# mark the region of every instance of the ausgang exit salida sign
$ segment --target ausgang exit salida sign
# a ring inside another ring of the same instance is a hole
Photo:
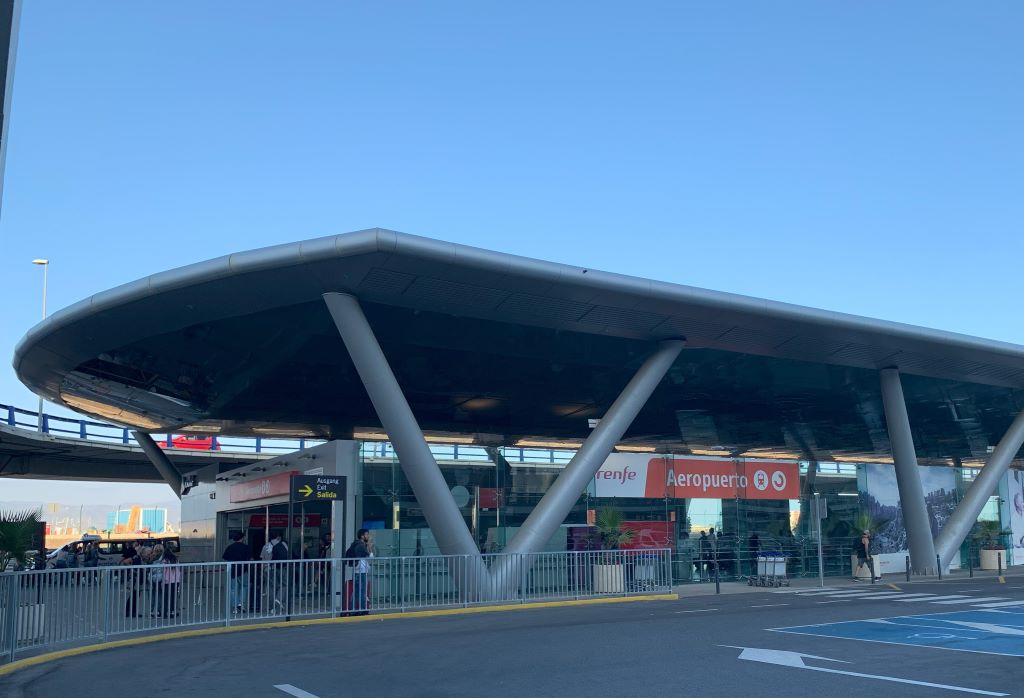
[[[346,489],[345,476],[334,476],[318,475],[310,476],[302,475],[293,477],[291,489],[293,501],[323,501],[344,500]]]

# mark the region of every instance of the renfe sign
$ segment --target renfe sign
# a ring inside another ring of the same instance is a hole
[[[653,456],[638,454],[612,454],[595,476],[595,495],[601,497],[661,498],[774,499],[798,499],[800,495],[799,486],[799,471],[796,463],[781,461],[750,461]]]
[[[254,480],[233,484],[229,491],[229,501],[233,503],[257,500],[282,495],[287,495],[290,490],[291,471]]]

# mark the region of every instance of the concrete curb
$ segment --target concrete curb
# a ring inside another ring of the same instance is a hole
[[[634,597],[619,597],[468,607],[361,616],[296,620],[191,630],[184,630],[81,646],[30,657],[0,666],[0,676],[6,676],[20,670],[65,658],[97,652],[170,640],[260,630],[346,623],[362,623],[376,621],[511,611],[649,601],[679,600],[679,594],[668,593]]]

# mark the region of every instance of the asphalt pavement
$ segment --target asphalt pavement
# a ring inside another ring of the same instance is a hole
[[[1024,688],[1024,577],[988,577],[931,583],[855,584],[844,581],[820,589],[808,586],[714,595],[704,588],[684,587],[680,601],[650,601],[293,627],[172,640],[61,659],[0,677],[0,696],[159,696],[186,693],[195,696],[401,696],[663,696],[847,696],[858,694],[914,696],[955,695],[1021,695]]]

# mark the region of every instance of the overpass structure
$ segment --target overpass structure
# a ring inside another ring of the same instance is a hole
[[[54,314],[27,334],[15,351],[14,367],[24,384],[51,401],[146,432],[193,430],[200,433],[258,435],[286,434],[327,439],[387,438],[395,445],[402,467],[444,554],[478,554],[427,442],[458,437],[482,446],[579,443],[575,455],[517,531],[507,551],[532,551],[557,528],[608,455],[617,450],[829,461],[893,461],[914,570],[924,574],[949,561],[1024,442],[1024,346],[525,258],[376,229],[235,254],[156,275],[103,292]],[[984,467],[936,539],[932,537],[917,464]]]

